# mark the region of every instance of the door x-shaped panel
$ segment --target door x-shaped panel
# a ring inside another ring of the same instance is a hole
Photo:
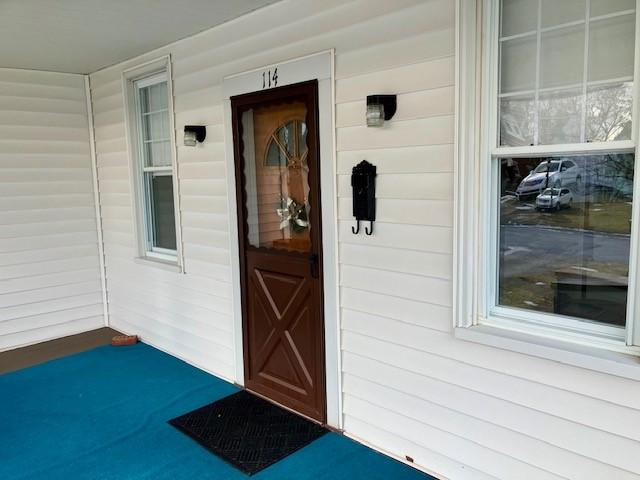
[[[304,353],[309,351],[308,343],[309,323],[313,320],[309,307],[310,285],[306,278],[255,268],[251,275],[251,302],[252,316],[256,321],[252,326],[252,351],[256,352],[251,360],[253,372],[267,381],[273,382],[294,392],[299,395],[308,396],[315,387]]]

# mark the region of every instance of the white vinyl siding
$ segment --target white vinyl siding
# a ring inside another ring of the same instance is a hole
[[[227,200],[223,115],[221,85],[223,76],[336,46],[346,57],[337,57],[338,69],[344,61],[345,73],[336,93],[357,104],[356,89],[346,77],[359,72],[383,70],[394,64],[409,71],[418,60],[412,81],[408,76],[404,91],[416,91],[410,82],[419,85],[425,72],[423,59],[436,59],[436,66],[428,70],[437,72],[438,57],[450,55],[453,47],[453,31],[440,27],[453,13],[448,1],[423,2],[414,0],[403,0],[392,5],[385,1],[345,3],[333,0],[315,8],[307,1],[271,6],[230,23],[127,62],[92,74],[91,79],[103,220],[111,321],[114,328],[141,334],[143,338],[158,346],[226,378],[234,378],[229,242],[228,223]],[[121,75],[123,71],[171,53],[180,203],[185,276],[134,261],[136,245],[132,210]],[[182,146],[182,129],[185,124],[207,125],[207,140],[195,148]],[[404,29],[390,31],[381,45],[387,51],[385,63],[376,68],[377,56],[374,39],[389,20],[404,22]],[[420,119],[407,122],[413,133],[421,127]],[[396,55],[394,45],[412,51]],[[368,47],[354,56],[361,47]]]
[[[343,390],[345,433],[401,458],[412,457],[416,465],[452,479],[640,479],[640,464],[634,453],[640,446],[640,383],[456,339],[452,335],[453,166],[455,61],[453,0],[326,0],[286,0],[136,59],[91,75],[92,82],[111,319],[113,327],[141,335],[144,340],[207,370],[232,380],[235,372],[230,267],[230,239],[226,184],[224,131],[221,83],[226,76],[335,47],[336,51],[336,112],[339,201],[340,299],[342,308]],[[186,275],[182,275],[133,262],[135,245],[125,133],[121,73],[125,69],[169,53],[172,59],[179,186]],[[352,167],[364,158],[377,166],[378,216],[373,237],[353,235],[348,178]],[[365,114],[366,94],[398,93],[397,115],[381,129],[366,129]],[[182,127],[186,124],[207,125],[207,140],[196,148],[182,146]]]
[[[104,325],[88,126],[83,76],[0,68],[0,351],[98,328]]]

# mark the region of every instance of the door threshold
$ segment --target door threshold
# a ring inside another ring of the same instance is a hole
[[[302,413],[290,407],[284,405],[264,395],[254,391],[248,388],[238,385],[242,389],[262,399],[267,401],[272,404],[283,409],[299,416],[311,422],[326,428],[330,430],[334,430],[329,425],[309,416]]]

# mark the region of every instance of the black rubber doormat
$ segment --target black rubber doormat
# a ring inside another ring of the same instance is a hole
[[[209,450],[247,474],[252,475],[281,460],[327,433],[326,429],[297,415],[274,405],[245,391],[241,391],[169,421],[170,424],[190,437]]]

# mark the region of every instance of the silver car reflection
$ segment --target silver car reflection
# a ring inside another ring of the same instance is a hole
[[[580,184],[582,180],[580,170],[573,160],[567,159],[560,159],[558,160],[546,160],[542,162],[522,180],[516,191],[518,198],[534,194],[538,194],[547,188],[558,188],[564,185],[576,184]]]
[[[559,210],[562,208],[570,208],[573,201],[573,195],[569,189],[565,188],[546,188],[541,194],[536,197],[536,210]]]

